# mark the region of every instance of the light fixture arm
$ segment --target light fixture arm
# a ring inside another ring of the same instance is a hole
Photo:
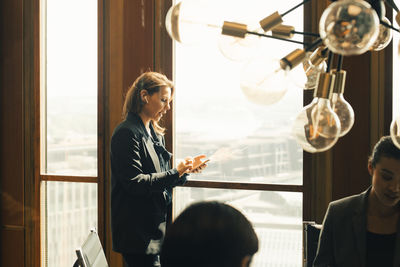
[[[343,56],[342,55],[338,55],[338,58],[337,71],[341,71],[342,69],[343,60]]]
[[[282,17],[288,14],[299,7],[303,5],[309,1],[312,1],[310,0],[304,0],[304,1],[295,6],[287,11],[281,15],[280,15],[277,11],[266,17],[259,22],[262,29],[266,32],[281,24],[283,22]]]
[[[304,0],[304,1],[298,4],[281,15],[281,17],[282,17],[288,14],[296,9],[301,6],[310,1],[311,0]]]
[[[317,39],[306,47],[305,50],[307,52],[312,50],[318,46],[322,43],[322,39],[320,38]]]
[[[322,42],[322,38],[319,38],[316,40],[311,44],[306,47],[308,48],[302,49],[296,49],[290,53],[286,56],[280,59],[280,63],[281,69],[287,70],[286,69],[292,70],[290,69],[292,69],[302,62],[306,56],[306,52],[312,50]]]
[[[290,39],[295,35],[293,34],[298,34],[306,36],[319,37],[320,37],[318,33],[304,32],[296,31],[294,27],[289,25],[280,24],[272,28],[271,33],[272,36],[281,37],[281,38]]]
[[[399,32],[400,32],[400,30],[396,28],[382,20],[380,20],[380,24],[381,24],[386,27],[396,31]]]
[[[262,37],[264,37],[274,39],[290,42],[303,45],[307,45],[308,44],[303,42],[287,39],[275,36],[265,34],[256,32],[249,31],[245,32],[248,34],[255,35]]]
[[[333,52],[331,51],[329,51],[328,56],[327,62],[327,66],[326,73],[329,73],[331,69],[331,65],[333,57]]]
[[[291,33],[296,34],[300,34],[302,35],[316,37],[320,37],[320,35],[318,33],[304,32],[293,31],[295,30],[291,31]]]

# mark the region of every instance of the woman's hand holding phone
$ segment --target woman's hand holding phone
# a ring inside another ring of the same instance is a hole
[[[200,155],[193,158],[193,166],[191,170],[188,172],[193,173],[201,173],[201,172],[207,165],[206,163],[210,161],[210,159],[206,159],[206,155]]]

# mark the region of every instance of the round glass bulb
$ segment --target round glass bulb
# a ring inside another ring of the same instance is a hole
[[[235,37],[226,35],[220,35],[218,42],[218,46],[221,53],[227,58],[234,61],[240,61],[249,60],[253,58],[257,55],[256,53],[260,44],[260,37],[253,35],[248,35],[244,38]]]
[[[333,110],[337,115],[340,121],[341,129],[340,133],[340,137],[344,136],[345,135],[349,132],[353,125],[355,120],[354,111],[350,104],[346,101],[342,93],[341,94],[335,93],[332,94],[331,102],[331,106]]]
[[[241,75],[240,86],[247,99],[254,103],[261,105],[271,105],[279,101],[286,93],[288,89],[289,77],[289,70],[282,70],[277,59],[276,60],[257,58],[248,62],[244,67]]]
[[[306,151],[312,153],[325,151],[331,148],[338,140],[340,133],[340,121],[338,117],[331,107],[329,99],[321,98],[314,98],[310,104],[304,107],[295,120],[292,129],[293,134],[299,144]]]
[[[316,87],[317,83],[318,74],[325,71],[327,66],[325,61],[323,61],[318,65],[317,66],[313,65],[310,59],[310,54],[311,56],[312,52],[307,52],[306,55],[306,60],[303,61],[303,68],[306,75],[307,79],[303,87],[306,90],[314,89]]]
[[[166,29],[172,39],[181,43],[187,44],[191,44],[203,42],[208,42],[212,39],[215,39],[220,35],[223,23],[223,19],[218,15],[215,14],[216,8],[213,8],[213,3],[209,1],[180,1],[178,4],[171,6],[167,13],[165,23]]]
[[[367,51],[375,41],[379,32],[379,19],[374,9],[372,9],[369,3],[361,0],[343,0],[334,2],[327,7],[321,16],[319,24],[319,33],[325,44],[332,52],[342,55],[358,55]]]
[[[399,115],[391,122],[390,129],[390,134],[393,142],[400,150],[400,115]]]
[[[392,39],[392,30],[389,28],[381,24],[379,26],[379,32],[378,36],[376,40],[373,44],[370,50],[379,51],[383,49],[389,44]],[[385,17],[382,19],[386,24],[391,25],[391,22]]]

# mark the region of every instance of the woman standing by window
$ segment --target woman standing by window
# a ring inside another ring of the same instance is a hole
[[[160,119],[169,110],[173,92],[173,84],[166,76],[155,72],[146,72],[139,76],[128,91],[126,97],[123,109],[124,121],[117,126],[112,136],[111,144],[111,219],[113,250],[120,253],[129,267],[138,266],[159,266],[159,253],[162,240],[165,232],[167,207],[171,202],[172,187],[185,184],[188,171],[198,172],[206,166],[204,164],[192,171],[193,159],[189,158],[178,163],[176,168],[170,168],[171,153],[166,150],[163,134],[165,130],[159,124]],[[205,156],[201,155],[194,160],[205,157]]]

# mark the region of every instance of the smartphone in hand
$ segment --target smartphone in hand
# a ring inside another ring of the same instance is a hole
[[[206,157],[204,156],[202,157],[195,157],[193,162],[193,166],[190,172],[193,173],[191,172],[196,172],[199,168],[203,167],[206,163],[210,161],[210,159],[205,159],[204,158]],[[203,161],[202,159],[203,159],[204,159]]]

